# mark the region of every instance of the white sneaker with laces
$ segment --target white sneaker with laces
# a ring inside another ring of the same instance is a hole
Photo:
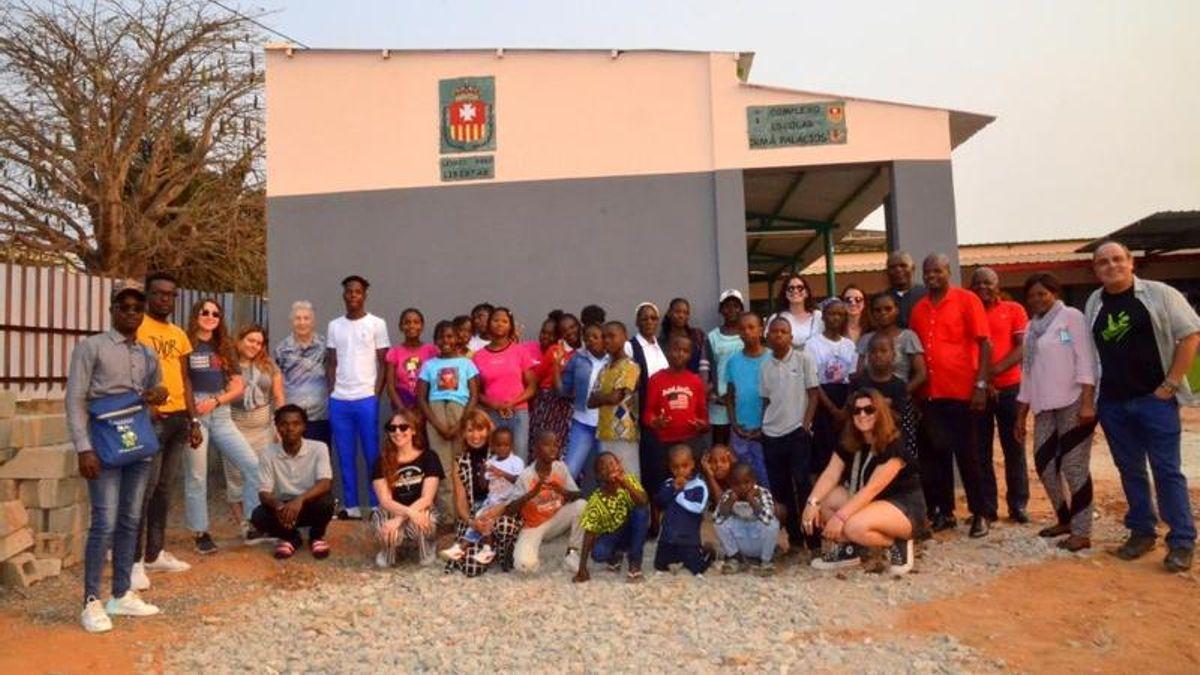
[[[452,546],[439,552],[439,556],[443,559],[449,561],[459,561],[463,559],[465,552],[457,541]]]
[[[578,572],[580,564],[580,556],[578,551],[572,548],[573,549],[568,549],[563,561],[563,566],[566,571],[571,572]]]
[[[155,615],[161,612],[159,608],[142,600],[136,591],[130,590],[120,598],[112,598],[105,604],[105,611],[112,616],[129,616],[142,617]]]
[[[98,599],[90,596],[81,614],[81,622],[84,629],[90,633],[98,633],[110,631],[113,628],[111,620],[105,610],[104,604]]]
[[[490,564],[494,559],[496,554],[490,545],[484,544],[473,556],[473,560],[477,563],[483,565]]]
[[[192,569],[190,564],[178,559],[166,550],[160,552],[155,561],[144,563],[144,569],[148,572],[170,572],[175,573],[182,572]]]
[[[386,568],[390,567],[388,559],[388,555],[387,551],[379,551],[375,557],[375,563],[377,567],[382,568]]]
[[[359,507],[351,507],[346,509],[345,510],[348,518],[357,520],[362,518],[361,511]]]
[[[130,578],[132,590],[137,591],[147,590],[151,587],[151,583],[146,573],[144,563],[138,562],[132,566]]]

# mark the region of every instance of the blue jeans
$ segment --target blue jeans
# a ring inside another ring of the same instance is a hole
[[[1153,476],[1159,514],[1170,529],[1166,538],[1168,547],[1194,549],[1196,530],[1190,507],[1187,481],[1181,470],[1181,425],[1176,399],[1162,400],[1149,394],[1135,399],[1116,402],[1099,401],[1096,414],[1108,440],[1113,459],[1118,469],[1129,508],[1123,523],[1133,534],[1155,536],[1157,520],[1146,469],[1148,459]]]
[[[494,411],[489,412],[490,416],[497,428],[505,428],[511,430],[513,437],[513,452],[528,465],[532,463],[529,453],[529,413],[528,409],[513,410],[513,416],[506,419]]]
[[[247,518],[259,504],[258,456],[246,441],[231,419],[229,406],[219,406],[199,419],[204,440],[198,448],[186,450],[185,459],[185,525],[194,532],[207,532],[210,526],[207,501],[208,473],[208,447],[211,442],[225,459],[233,463],[243,475],[242,499],[244,511]]]
[[[731,448],[738,462],[749,464],[753,471],[758,485],[769,486],[769,481],[761,441],[745,439],[731,430],[730,436]]]
[[[586,469],[591,468],[600,450],[600,443],[596,436],[596,427],[584,424],[573,419],[568,433],[566,453],[564,459],[573,478],[578,481]]]
[[[775,518],[768,525],[757,519],[746,519],[735,516],[731,516],[715,526],[726,556],[742,555],[757,558],[764,562],[771,562],[777,543],[780,524]]]
[[[368,474],[372,471],[379,455],[379,436],[380,430],[377,397],[373,396],[351,401],[330,398],[329,404],[329,419],[341,474],[343,493],[343,503],[346,508],[357,508],[359,504],[359,487],[356,461],[360,444]],[[371,507],[377,506],[377,498],[368,485],[368,500]]]
[[[87,481],[91,510],[91,520],[85,548],[84,595],[85,603],[89,597],[99,598],[106,553],[111,549],[113,562],[112,593],[114,597],[122,597],[130,588],[130,572],[135,561],[138,533],[141,521],[143,500],[152,462],[148,459],[118,468],[102,468],[98,478]]]
[[[640,568],[642,564],[644,546],[648,530],[650,515],[648,507],[637,507],[632,510],[626,522],[620,529],[613,533],[598,535],[594,541],[591,557],[596,562],[610,562],[619,551],[627,551],[629,568]]]

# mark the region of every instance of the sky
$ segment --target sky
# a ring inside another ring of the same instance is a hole
[[[1156,211],[1200,209],[1200,39],[1200,2],[1193,0],[1117,1],[1113,0],[981,1],[916,0],[815,2],[607,0],[603,2],[511,0],[472,1],[460,0],[268,0],[239,6],[268,10],[262,22],[307,46],[330,48],[653,48],[756,52],[750,82],[985,113],[998,119],[958,149],[953,156],[958,229],[962,243],[1097,237]],[[882,230],[882,209],[862,225]]]

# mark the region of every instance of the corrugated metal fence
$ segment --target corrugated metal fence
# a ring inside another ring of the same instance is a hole
[[[21,399],[54,398],[63,396],[71,352],[74,346],[86,336],[109,329],[109,296],[115,279],[79,273],[61,268],[25,266],[0,263],[0,388],[15,391]],[[253,322],[265,325],[267,318],[267,301],[264,297],[231,293],[211,293],[190,289],[179,289],[174,318],[175,323],[186,327],[188,314],[193,304],[202,298],[215,297],[222,305],[232,328]]]

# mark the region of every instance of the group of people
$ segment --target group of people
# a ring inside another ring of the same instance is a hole
[[[655,538],[654,570],[773,573],[776,550],[808,551],[819,570],[861,565],[901,575],[913,566],[913,541],[956,527],[954,466],[967,496],[970,537],[984,537],[1000,514],[991,447],[998,431],[1005,469],[1007,517],[1027,524],[1026,429],[1032,411],[1035,469],[1055,510],[1055,521],[1039,532],[1071,552],[1091,547],[1090,443],[1097,420],[1106,433],[1129,504],[1127,540],[1114,552],[1131,560],[1153,549],[1159,516],[1168,526],[1166,568],[1189,569],[1196,535],[1180,460],[1179,405],[1191,396],[1184,376],[1200,342],[1200,320],[1181,294],[1167,285],[1135,277],[1131,252],[1116,241],[1098,247],[1092,263],[1100,283],[1083,312],[1064,305],[1060,281],[1044,272],[1025,280],[1024,305],[1002,297],[996,272],[976,268],[967,289],[953,286],[947,256],[926,257],[916,286],[912,257],[896,251],[888,259],[889,290],[871,297],[853,286],[819,304],[801,275],[785,278],[774,313],[763,320],[733,288],[717,297],[721,324],[706,332],[694,325],[688,299],[636,306],[633,331],[597,306],[551,314],[529,342],[509,309],[481,303],[468,314],[436,322],[426,344],[424,315],[413,307],[398,315],[402,341],[392,345],[386,321],[366,311],[370,283],[357,274],[342,280],[344,312],[319,335],[311,303],[293,303],[290,334],[268,351],[265,330],[249,325],[232,334],[215,299],[195,303],[186,330],[171,324],[177,283],[164,273],[113,290],[111,331],[83,340],[72,355],[67,398],[68,423],[93,505],[85,563],[83,627],[92,632],[109,629],[112,615],[146,616],[159,611],[137,594],[150,586],[148,572],[184,572],[189,566],[162,548],[170,496],[183,472],[186,521],[199,555],[218,550],[209,532],[206,459],[210,442],[223,458],[230,513],[247,541],[274,538],[276,558],[292,558],[305,544],[318,560],[331,552],[325,533],[332,518],[364,519],[376,545],[375,564],[389,568],[411,547],[423,565],[443,558],[446,571],[475,576],[490,568],[534,572],[544,540],[568,536],[565,564],[579,583],[590,579],[589,560],[640,582],[645,544]],[[153,438],[136,434],[137,413],[122,431],[129,447],[151,444],[159,450],[134,462],[97,451],[98,402],[132,391],[153,426]],[[112,599],[101,604],[101,572],[109,549],[113,560]],[[1151,496],[1146,463],[1154,474],[1157,504]],[[359,482],[360,459],[371,478]]]

